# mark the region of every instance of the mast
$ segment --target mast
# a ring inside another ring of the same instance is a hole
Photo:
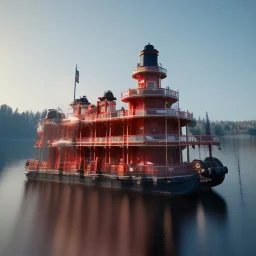
[[[211,135],[210,123],[208,115],[208,112],[206,112],[206,121],[205,125],[206,135]],[[212,145],[210,144],[208,145],[209,151],[209,155],[212,160]]]

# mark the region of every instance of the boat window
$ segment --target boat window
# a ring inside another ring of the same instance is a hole
[[[84,115],[86,113],[86,109],[85,108],[81,108],[81,115]]]
[[[147,83],[147,87],[150,88],[155,88],[156,86],[156,85],[155,81],[148,81]]]
[[[109,103],[107,108],[107,112],[115,112],[116,111],[116,107],[114,102],[107,102]]]
[[[57,118],[57,111],[55,110],[51,110],[47,113],[47,117],[48,119]]]

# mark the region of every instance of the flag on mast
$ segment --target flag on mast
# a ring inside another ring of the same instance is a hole
[[[75,81],[75,82],[79,83],[79,72],[76,67]]]

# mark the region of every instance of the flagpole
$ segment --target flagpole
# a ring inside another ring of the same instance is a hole
[[[76,87],[76,78],[77,70],[77,66],[76,64],[75,76],[74,89],[74,103],[75,101]]]

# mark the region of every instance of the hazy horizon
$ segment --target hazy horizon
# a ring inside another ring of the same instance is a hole
[[[77,86],[77,97],[86,95],[91,103],[96,103],[98,97],[103,95],[104,91],[110,89],[118,99],[118,106],[125,105],[120,103],[120,93],[137,86],[131,75],[139,59],[138,54],[149,41],[159,52],[159,62],[167,71],[168,77],[163,80],[163,87],[169,87],[180,92],[180,109],[194,113],[195,117],[204,117],[207,110],[212,121],[219,120],[240,121],[256,119],[254,113],[256,89],[256,37],[255,32],[256,18],[256,1],[216,1],[212,2],[198,1],[144,1],[129,1],[125,2],[115,1],[66,1],[61,4],[46,0],[40,3],[30,0],[19,1],[1,0],[0,7],[1,45],[0,50],[0,104],[6,104],[21,111],[29,110],[40,111],[46,108],[60,107],[66,112],[73,97],[75,67],[76,63],[80,72],[80,82]]]

